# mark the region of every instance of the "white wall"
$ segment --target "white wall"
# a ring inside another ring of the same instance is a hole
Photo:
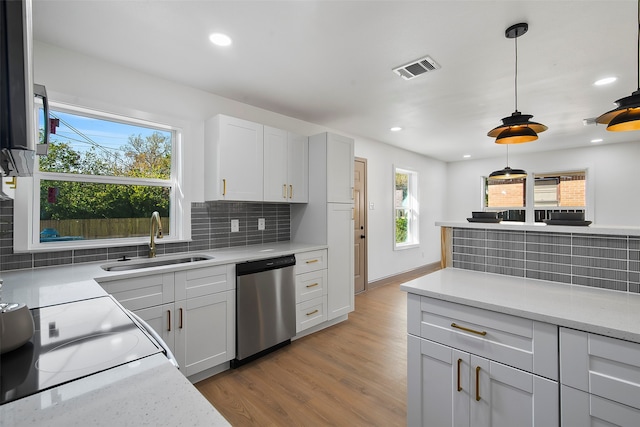
[[[368,209],[368,242],[369,282],[431,263],[440,261],[440,229],[433,224],[444,217],[445,193],[443,178],[446,173],[446,163],[384,144],[356,138],[355,155],[367,159],[368,203],[374,203],[374,210]],[[420,205],[420,220],[419,224],[420,240],[420,247],[393,251],[395,235],[393,202],[394,166],[418,171],[418,185]]]
[[[583,148],[522,155],[517,155],[517,145],[510,150],[509,167],[523,169],[530,173],[539,173],[563,171],[586,168],[588,172],[587,185],[594,199],[593,225],[620,226],[640,226],[640,180],[636,174],[640,166],[640,141],[635,143],[594,145]],[[481,187],[481,177],[506,166],[506,148],[505,157],[449,163],[447,169],[447,201],[444,220],[463,221],[474,211],[482,210]]]
[[[329,131],[355,138],[355,155],[368,159],[368,185],[369,201],[375,203],[375,209],[369,212],[369,282],[438,261],[440,257],[440,236],[433,222],[444,218],[445,194],[442,179],[446,171],[445,163],[383,144],[349,135],[337,129],[330,129],[241,103],[99,60],[36,41],[34,45],[34,72],[35,82],[46,85],[50,99],[97,109],[180,126],[183,128],[184,167],[184,191],[186,207],[193,201],[204,201],[204,167],[210,166],[204,156],[204,120],[221,113],[308,135]],[[420,178],[419,187],[422,201],[420,227],[421,247],[402,251],[393,251],[392,186],[392,164],[418,170]]]

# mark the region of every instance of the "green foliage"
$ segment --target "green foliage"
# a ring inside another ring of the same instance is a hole
[[[136,218],[150,216],[153,211],[159,211],[161,216],[168,216],[169,212],[170,188],[164,187],[50,180],[41,181],[41,219]],[[76,174],[168,179],[171,174],[171,141],[158,132],[146,137],[131,135],[126,145],[120,149],[123,155],[93,148],[79,153],[68,142],[51,142],[48,154],[40,159],[40,170],[47,172],[69,173]],[[49,192],[53,193],[55,202],[49,203]]]
[[[396,243],[403,243],[407,241],[408,232],[407,227],[408,221],[406,217],[397,217],[396,220],[395,234],[396,238]]]

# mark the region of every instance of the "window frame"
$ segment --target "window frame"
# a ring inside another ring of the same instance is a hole
[[[593,167],[577,167],[573,168],[564,168],[550,172],[528,172],[525,181],[525,206],[521,209],[525,211],[525,224],[529,224],[546,225],[535,221],[535,211],[546,208],[535,206],[535,178],[541,176],[546,176],[559,175],[580,172],[584,172],[585,180],[585,202],[584,211],[586,220],[595,222],[594,215],[594,172]],[[488,176],[481,176],[481,203],[482,211],[501,211],[511,209],[519,209],[513,207],[509,208],[491,207],[490,209],[487,205],[485,196],[487,191]],[[579,209],[579,207],[563,207],[559,206],[555,208],[548,208],[562,211]]]
[[[418,171],[408,168],[394,165],[392,177],[392,231],[393,250],[404,250],[419,247],[420,243],[419,225],[420,211],[418,179]],[[410,213],[407,226],[408,236],[408,240],[405,244],[396,242],[396,216],[397,210],[395,202],[396,200],[396,174],[400,173],[408,175],[407,189],[410,201],[410,205],[408,209]]]
[[[95,183],[170,187],[169,224],[170,235],[165,236],[156,243],[162,244],[188,241],[184,207],[185,203],[182,183],[183,171],[182,140],[184,124],[177,120],[161,118],[151,114],[123,109],[111,108],[111,112],[85,105],[81,106],[50,100],[50,109],[89,117],[154,128],[172,133],[171,176],[166,180],[155,178],[137,178],[116,176],[71,174],[55,172],[39,172],[39,159],[37,155],[33,176],[20,178],[14,204],[14,253],[33,252],[49,252],[63,250],[117,247],[148,244],[148,236],[52,242],[40,242],[40,180],[56,180]],[[37,105],[33,114],[38,114]],[[37,133],[39,129],[33,129]]]

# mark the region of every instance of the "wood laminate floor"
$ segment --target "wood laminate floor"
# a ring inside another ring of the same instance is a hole
[[[197,388],[233,426],[406,426],[406,293],[399,291],[399,280],[355,296],[356,310],[349,314],[349,320],[295,341],[290,345],[240,368],[226,371],[196,384]]]

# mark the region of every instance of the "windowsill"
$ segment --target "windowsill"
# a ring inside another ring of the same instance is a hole
[[[498,223],[474,223],[459,221],[439,221],[434,225],[442,227],[477,229],[515,230],[522,231],[551,232],[562,233],[611,235],[628,236],[640,236],[640,226],[618,226],[596,225],[592,224],[588,226],[569,226],[549,225],[542,223],[531,223],[507,221]]]
[[[394,251],[403,250],[415,248],[421,247],[419,243],[410,243],[412,244],[396,245],[394,247]]]
[[[17,254],[53,252],[92,249],[106,249],[111,248],[133,246],[148,245],[150,241],[148,237],[142,238],[123,239],[115,240],[106,240],[97,241],[93,240],[89,241],[76,240],[65,242],[47,244],[46,246],[40,245],[36,247],[31,247],[25,250],[13,250]],[[154,243],[158,246],[173,243],[188,243],[192,241],[191,239],[181,239],[175,238],[173,239],[164,237],[163,239],[156,239]]]

